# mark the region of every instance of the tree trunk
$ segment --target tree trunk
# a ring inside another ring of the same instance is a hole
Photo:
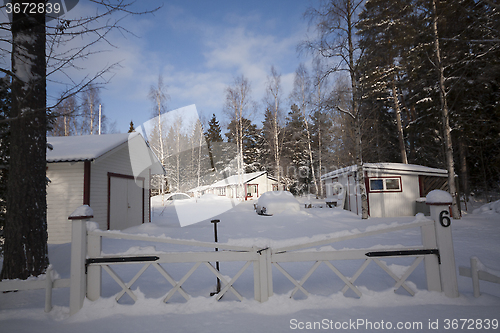
[[[444,69],[441,58],[440,50],[439,37],[437,23],[438,19],[436,3],[437,0],[432,0],[433,18],[433,22],[434,42],[436,57],[436,63],[439,79],[439,88],[441,105],[443,129],[443,133],[445,141],[445,150],[446,164],[448,172],[448,179],[449,191],[453,199],[452,210],[453,218],[458,219],[460,218],[460,213],[458,207],[456,186],[455,181],[455,177],[452,142],[451,135],[451,130],[449,122],[449,112],[448,108],[445,88]]]
[[[12,70],[15,76],[12,82],[12,114],[11,129],[10,164],[7,199],[7,212],[5,230],[4,258],[1,279],[26,279],[31,276],[37,276],[45,272],[49,262],[47,248],[46,187],[46,131],[47,127],[46,104],[45,19],[43,14],[21,14],[13,13],[12,28]],[[39,4],[46,1],[34,1]]]
[[[401,162],[404,164],[408,164],[405,145],[404,140],[404,136],[402,123],[401,116],[401,111],[399,106],[399,102],[397,90],[395,82],[395,77],[392,82],[392,92],[396,118],[398,134],[399,145],[401,157]]]

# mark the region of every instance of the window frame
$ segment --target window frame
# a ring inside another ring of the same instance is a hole
[[[402,186],[402,181],[401,176],[387,176],[385,177],[369,177],[368,180],[368,192],[371,193],[394,193],[401,192],[403,191]],[[373,190],[371,186],[371,181],[373,180],[382,180],[383,182],[383,188],[380,190]],[[387,189],[387,180],[397,180],[399,185],[399,189]]]

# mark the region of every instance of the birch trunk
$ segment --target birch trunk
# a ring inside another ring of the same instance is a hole
[[[445,142],[445,151],[446,165],[448,172],[448,179],[449,191],[453,199],[452,208],[453,219],[460,219],[460,214],[457,201],[457,193],[455,179],[455,175],[453,155],[453,149],[451,135],[451,130],[449,120],[449,111],[447,101],[445,88],[444,69],[441,59],[439,37],[437,22],[438,20],[436,0],[432,0],[433,18],[434,45],[435,49],[436,63],[438,74],[440,98],[442,115],[443,131]]]

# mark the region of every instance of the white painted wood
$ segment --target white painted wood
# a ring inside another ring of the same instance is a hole
[[[273,287],[269,285],[270,279],[269,277],[271,273],[269,270],[269,265],[268,260],[269,258],[268,253],[269,249],[262,249],[258,251],[259,254],[257,262],[257,267],[254,266],[254,268],[257,268],[257,272],[259,283],[259,295],[255,298],[260,302],[266,302],[269,297],[269,291]],[[272,275],[271,278],[272,280]]]
[[[101,294],[102,276],[102,267],[95,265],[89,265],[87,268],[87,298],[92,301],[99,299]],[[88,256],[91,258],[101,257],[102,238],[90,232],[87,238],[87,246]]]
[[[51,271],[52,269],[50,265],[46,274],[46,279],[24,280],[6,280],[0,281],[0,292],[13,291],[21,291],[41,289],[45,289],[45,303],[44,312],[50,312],[52,308],[52,289],[57,288],[68,288],[70,285],[70,279],[57,279],[53,280],[51,277]]]
[[[431,217],[434,221],[436,233],[436,238],[441,260],[440,271],[441,283],[442,289],[446,296],[454,298],[459,296],[458,287],[457,274],[456,269],[451,225],[448,227],[443,227],[440,223],[439,218],[439,214],[443,211],[449,212],[449,206],[431,205],[430,207]]]
[[[75,209],[83,204],[84,162],[77,162],[75,163],[48,163],[47,168],[46,175],[50,181],[47,187],[47,220],[48,244],[54,244],[69,243],[71,240],[71,225],[67,219],[68,217]]]
[[[325,263],[344,283],[350,288],[360,297],[362,296],[362,294],[346,277],[334,266],[328,261],[325,262]]]
[[[83,305],[83,301],[86,295],[85,261],[87,252],[87,242],[86,237],[87,233],[86,224],[86,220],[72,220],[71,223],[72,227],[71,250],[70,279],[70,315],[72,315],[79,311]]]
[[[96,230],[91,232],[97,236],[115,239],[123,239],[145,241],[164,243],[183,245],[192,246],[214,248],[239,251],[252,251],[251,247],[238,246],[234,245],[230,245],[222,243],[209,242],[205,242],[186,240],[168,238],[160,237],[146,236],[127,234],[122,233],[118,232],[107,232],[99,230]]]
[[[125,143],[93,161],[91,165],[91,182],[90,205],[94,211],[94,217],[93,221],[98,222],[100,230],[107,230],[108,208],[108,172],[130,176],[137,176],[132,168],[131,159],[137,158],[134,156],[130,156],[129,148],[129,144]],[[138,209],[134,214],[142,214],[144,211],[144,221],[149,222],[149,171],[145,170],[139,174],[145,178],[144,187],[145,192],[143,205],[144,209]],[[119,222],[115,222],[113,227],[118,230],[124,229]],[[143,187],[143,182],[138,180],[134,180],[137,187]],[[131,140],[143,140],[140,136],[136,136]],[[139,220],[135,225],[142,223],[142,219],[136,219]]]
[[[130,288],[145,271],[151,264],[150,263],[146,263],[139,271],[130,281],[129,283],[125,284],[126,290],[125,290],[122,285],[122,291],[117,294],[115,298],[117,302],[126,292],[128,293],[127,289],[128,290],[131,292]]]
[[[363,263],[361,267],[360,267],[349,281],[353,284],[372,260],[370,259],[366,259]],[[344,294],[348,291],[349,287],[349,286],[347,283],[341,291]]]
[[[176,286],[177,282],[168,274],[164,268],[157,263],[153,263],[152,265],[159,271],[162,276],[164,276],[167,281],[174,287]],[[190,299],[189,295],[184,291],[182,287],[179,287],[178,291],[187,301]]]
[[[480,295],[479,276],[478,262],[477,258],[473,257],[471,259],[470,257],[471,271],[471,276],[473,284],[474,297],[479,297]]]
[[[128,203],[127,186],[128,180],[123,178],[115,177],[109,177],[110,185],[110,199],[109,197],[110,205],[110,221],[109,230],[120,230],[122,225],[127,225],[128,207]]]
[[[430,291],[434,291],[441,292],[441,282],[438,256],[433,255],[429,256],[424,256],[424,264],[426,276],[427,284],[427,289]],[[421,227],[421,234],[423,247],[429,249],[437,249],[437,244],[436,239],[435,228],[434,224],[429,224]]]
[[[392,227],[390,227],[371,231],[367,231],[339,237],[331,238],[319,241],[296,245],[279,248],[274,250],[275,253],[278,252],[290,251],[325,245],[336,242],[353,239],[365,237],[390,232],[403,230],[421,226],[434,223],[431,221],[419,221]]]
[[[487,281],[493,283],[500,284],[500,276],[492,274],[487,271],[481,270],[479,268],[479,260],[475,257],[471,257],[470,261],[471,265],[471,268],[460,266],[459,269],[459,275],[467,277],[471,277],[473,282],[474,297],[480,297],[480,289],[479,280]]]
[[[383,262],[376,258],[373,258],[373,261],[388,273],[396,282],[397,283],[399,283],[401,278],[392,272],[387,265]],[[400,286],[404,288],[412,297],[413,295],[414,297],[415,293],[406,283],[402,282]]]

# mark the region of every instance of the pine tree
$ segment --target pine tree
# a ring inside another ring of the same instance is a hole
[[[302,194],[308,192],[308,187],[311,183],[312,178],[307,146],[307,135],[304,124],[302,112],[298,106],[295,104],[291,106],[291,110],[288,114],[285,130],[285,134],[283,148],[283,155],[285,162],[286,169],[285,176],[291,192],[296,195]]]
[[[216,163],[214,159],[214,152],[218,157],[220,154],[218,151],[222,147],[219,143],[223,142],[223,138],[222,138],[220,125],[214,113],[208,124],[208,128],[205,134],[211,166],[214,171],[217,171]],[[213,151],[217,150],[217,153]]]
[[[5,237],[3,266],[0,279],[26,279],[30,276],[37,276],[44,273],[49,263],[47,243],[46,188],[46,136],[47,126],[46,103],[46,69],[45,46],[46,38],[44,14],[18,13],[14,11],[11,24],[12,42],[12,64],[13,78],[11,88],[12,98],[10,128],[10,159],[9,164],[15,167],[9,169],[7,192],[6,218],[4,232]],[[34,1],[41,4],[45,1]]]
[[[246,173],[251,172],[257,171],[261,170],[261,166],[259,150],[258,146],[260,141],[259,132],[256,125],[252,123],[249,119],[244,118],[242,119],[243,129],[242,136],[242,140],[244,156],[243,160],[244,164],[244,169]],[[235,144],[237,140],[238,122],[232,120],[228,126],[228,132],[225,134],[227,138],[227,142]]]
[[[0,256],[2,253],[3,235],[3,231],[5,224],[6,212],[7,188],[9,168],[9,161],[10,131],[8,123],[4,121],[10,116],[11,101],[10,92],[10,83],[6,77],[0,79],[0,232]]]

